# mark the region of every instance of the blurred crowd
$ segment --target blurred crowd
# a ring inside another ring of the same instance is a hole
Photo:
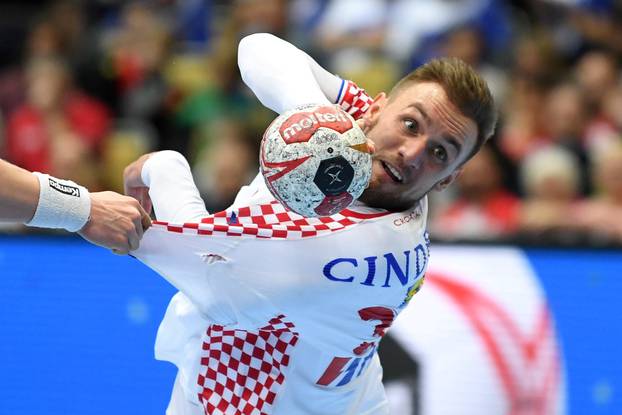
[[[271,32],[286,39],[305,50],[329,70],[358,83],[372,95],[389,89],[400,77],[434,56],[456,56],[470,63],[488,80],[501,113],[497,131],[484,150],[468,163],[454,187],[431,198],[430,233],[437,240],[518,241],[532,243],[611,245],[622,243],[622,0],[258,0],[26,1],[3,1],[0,12],[0,156],[25,168],[75,180],[93,190],[104,189],[122,190],[122,168],[145,152],[163,149],[179,150],[188,158],[209,210],[219,210],[230,205],[238,189],[257,173],[259,137],[275,115],[262,107],[240,80],[236,62],[238,40],[253,32]]]

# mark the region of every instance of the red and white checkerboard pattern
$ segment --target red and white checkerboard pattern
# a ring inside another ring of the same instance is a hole
[[[354,82],[346,80],[341,95],[337,101],[340,107],[351,115],[355,119],[361,118],[368,109],[373,102],[373,98],[367,94],[365,90],[357,86]]]
[[[284,380],[283,368],[289,364],[290,354],[298,339],[298,333],[294,331],[294,324],[286,320],[283,314],[271,319],[267,325],[255,331],[228,329],[219,325],[211,325],[207,331],[207,338],[203,344],[203,353],[201,361],[202,370],[197,381],[202,390],[198,397],[207,415],[269,415],[278,391]]]
[[[321,217],[307,218],[285,209],[278,201],[272,201],[271,203],[242,207],[219,212],[205,218],[199,223],[174,224],[165,222],[155,221],[154,226],[159,227],[165,227],[169,232],[184,233],[190,233],[200,235],[247,236],[261,238],[281,238],[294,239],[319,236],[342,230],[368,219],[373,219],[391,214],[385,211],[377,211],[373,213],[361,213],[346,209],[337,214],[327,217]]]

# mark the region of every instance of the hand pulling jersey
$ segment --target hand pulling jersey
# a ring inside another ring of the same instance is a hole
[[[173,362],[179,370],[168,414],[257,414],[290,415],[294,414],[351,415],[387,413],[387,405],[381,381],[382,374],[376,352],[377,344],[395,318],[421,286],[429,257],[426,227],[427,203],[425,199],[409,211],[393,213],[357,204],[331,217],[306,218],[284,209],[270,194],[261,176],[240,190],[233,205],[225,211],[207,216],[194,187],[187,162],[177,153],[161,151],[147,161],[142,173],[159,219],[145,235],[135,256],[158,272],[180,291],[172,299],[158,333],[155,350],[157,359]],[[342,82],[335,98],[350,96],[343,105],[360,112],[368,101],[353,84]],[[261,92],[251,80],[251,85],[261,100]]]

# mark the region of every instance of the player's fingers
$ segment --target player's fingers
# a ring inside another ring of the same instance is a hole
[[[142,239],[144,231],[143,222],[142,218],[143,216],[144,211],[140,205],[138,207],[140,215],[138,215],[134,218],[132,220],[135,232],[139,241]]]
[[[143,232],[149,228],[151,226],[152,222],[150,216],[146,213],[148,212],[143,211],[141,214],[141,220],[143,231]]]
[[[134,191],[134,196],[139,202],[141,206],[147,213],[151,212],[152,205],[151,200],[149,194],[149,189],[146,187],[141,187],[139,188],[135,188]]]
[[[130,232],[128,236],[129,249],[130,251],[138,249],[139,245],[140,239],[137,232],[133,231],[135,232]]]
[[[374,154],[374,153],[376,150],[375,144],[372,140],[368,139],[367,140],[367,146],[369,150],[370,154]]]
[[[148,216],[152,210],[152,201],[149,195],[149,189],[145,187],[143,200],[142,205]]]
[[[129,250],[125,249],[122,249],[114,248],[111,250],[114,254],[119,255],[125,255],[129,253]]]
[[[140,202],[138,207],[140,214],[140,229],[139,238],[142,239],[143,233],[146,230],[151,226],[151,219],[149,213],[151,210],[151,201],[148,194],[148,189],[145,188],[145,192],[141,194],[144,198]]]

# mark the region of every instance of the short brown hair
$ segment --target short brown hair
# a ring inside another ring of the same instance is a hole
[[[469,160],[493,134],[497,120],[497,113],[492,95],[485,80],[471,67],[462,60],[455,58],[442,58],[432,60],[414,70],[400,80],[393,88],[389,94],[389,98],[394,96],[407,86],[413,83],[432,82],[442,86],[449,100],[460,110],[462,114],[471,119],[476,123],[478,131],[477,140],[474,148],[463,162]]]

